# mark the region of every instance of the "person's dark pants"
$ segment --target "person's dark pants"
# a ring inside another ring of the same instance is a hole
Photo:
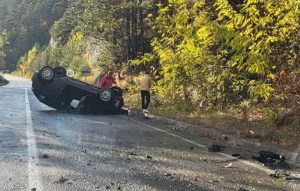
[[[141,95],[142,105],[142,109],[147,109],[150,103],[150,92],[148,91],[141,90]]]

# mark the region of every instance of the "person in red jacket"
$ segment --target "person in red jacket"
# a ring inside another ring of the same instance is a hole
[[[99,87],[102,88],[109,88],[116,84],[115,78],[113,76],[113,72],[111,71],[109,71],[101,80],[99,84]]]

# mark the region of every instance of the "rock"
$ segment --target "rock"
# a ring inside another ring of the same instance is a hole
[[[232,167],[232,163],[230,163],[226,165],[225,168],[231,168]]]
[[[111,188],[108,184],[108,186],[106,186],[106,189],[110,189]]]
[[[36,191],[36,188],[32,188],[31,191]]]
[[[190,147],[190,150],[193,150],[194,148],[195,147]]]
[[[122,190],[121,186],[120,186],[116,189],[118,190]]]

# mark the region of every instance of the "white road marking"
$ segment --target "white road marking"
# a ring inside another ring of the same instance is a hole
[[[168,135],[179,139],[183,141],[191,144],[201,148],[207,150],[207,146],[203,145],[191,140],[187,139],[175,134],[169,132],[155,127],[138,121],[134,119],[121,116],[121,117],[125,119],[129,119],[139,125],[147,127]],[[215,153],[226,157],[230,159],[236,159],[236,160],[241,162],[249,166],[256,168],[265,172],[269,174],[273,174],[276,172],[273,170],[271,170],[264,167],[260,165],[253,162],[248,161],[234,157],[225,153],[219,152],[217,152]]]
[[[26,109],[26,115],[27,135],[28,153],[28,157],[29,183],[29,189],[27,190],[31,190],[34,188],[38,191],[42,191],[43,189],[40,179],[40,174],[38,166],[39,162],[37,149],[35,136],[34,133],[32,121],[31,111],[29,102],[27,89],[25,87]]]

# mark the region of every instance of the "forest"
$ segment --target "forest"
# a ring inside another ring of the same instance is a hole
[[[203,112],[218,112],[218,116],[230,116],[245,122],[264,121],[263,125],[279,126],[291,126],[299,132],[300,102],[300,0],[132,0],[0,0],[0,53],[0,68],[17,71],[19,75],[30,77],[33,72],[46,65],[64,66],[75,71],[75,77],[92,83],[109,69],[115,70],[121,87],[126,89],[129,104],[138,105],[138,77],[145,71],[149,71],[154,81],[152,108],[160,113],[185,116],[185,120],[201,118]],[[93,71],[89,77],[80,76],[80,69],[88,65]],[[296,132],[287,128],[284,132]]]

